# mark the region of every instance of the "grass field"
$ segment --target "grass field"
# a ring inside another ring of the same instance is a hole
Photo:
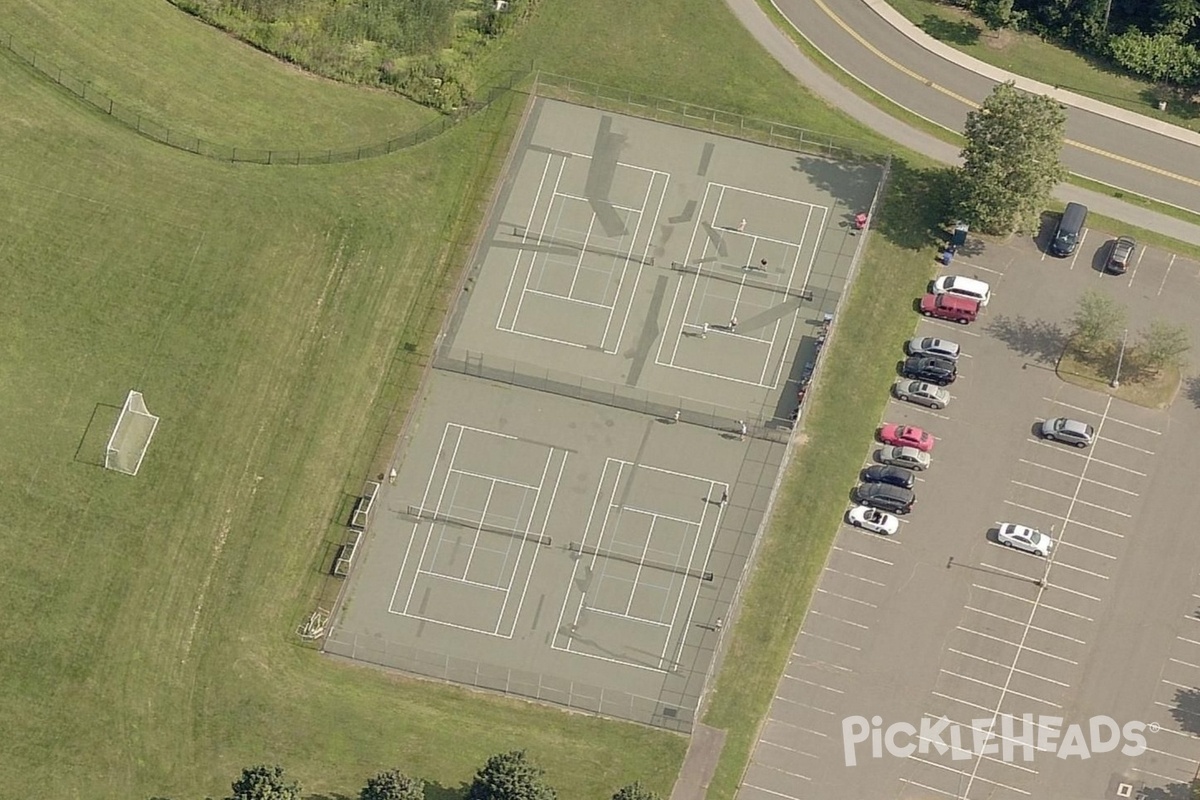
[[[499,108],[412,152],[336,167],[268,169],[211,162],[142,140],[3,57],[0,67],[0,147],[0,265],[8,291],[0,299],[6,446],[0,450],[0,551],[12,566],[0,581],[0,601],[14,622],[0,656],[0,716],[8,725],[0,750],[0,795],[103,798],[220,795],[241,766],[262,760],[281,762],[313,792],[355,794],[366,775],[393,765],[436,782],[448,799],[490,753],[526,747],[565,797],[599,800],[635,777],[666,793],[681,762],[685,741],[669,734],[509,702],[333,663],[293,643],[290,631],[309,612],[329,523],[345,492],[355,492],[378,445],[377,431],[412,381],[392,380],[396,352],[426,349],[437,321],[425,314],[454,275],[453,232],[474,222],[513,127],[512,108]],[[2,0],[6,27],[155,119],[224,142],[223,130],[304,147],[420,123],[424,114],[393,98],[330,84],[282,68],[161,3],[93,5],[54,0],[33,4]],[[880,281],[920,281],[933,262],[928,219],[896,215],[937,206],[930,174],[899,164],[895,200],[883,214],[848,319],[878,319],[872,331],[841,337],[809,423],[814,436],[791,472],[762,573],[755,578],[709,721],[731,729],[715,795],[731,794],[835,527],[833,486],[843,491],[858,461],[834,450],[834,436],[866,440],[879,408],[844,402],[852,373],[882,381],[890,357],[873,338],[912,330],[912,313],[871,290]],[[861,139],[868,150],[887,143],[806,95],[739,27],[719,0],[617,0],[604,4],[567,0],[549,5],[483,67],[497,74],[536,57],[544,69]],[[163,421],[137,479],[96,468],[116,407],[134,386]],[[782,572],[788,574],[788,614],[763,589]]]

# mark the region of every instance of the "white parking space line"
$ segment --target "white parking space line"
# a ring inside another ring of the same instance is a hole
[[[1001,733],[993,731],[990,737],[1001,741],[1010,741],[1021,745],[1025,745],[1020,739],[1013,737],[1005,737]],[[975,730],[973,726],[950,718],[948,715],[933,714],[927,713],[924,715],[934,720],[938,719],[942,716],[947,716],[947,718],[964,728]],[[1030,719],[1029,726],[1038,729],[1044,729],[1048,731],[1057,730],[1057,728],[1039,723],[1033,719]],[[1033,749],[1039,752],[1044,752],[1043,748],[1038,748],[1035,743]],[[980,706],[974,706],[991,712],[992,708],[987,708]],[[966,705],[973,705],[975,704],[963,703]],[[954,699],[944,695],[948,699]],[[1030,770],[1036,774],[1035,770]]]
[[[1097,412],[1093,410],[1066,403],[1060,400],[1043,396],[1042,400],[1066,408],[1099,417],[1103,416],[1102,412]],[[1145,427],[1110,416],[1107,420],[1151,434],[1156,435],[1162,435],[1161,431]]]
[[[1017,625],[1024,625],[1025,623],[1002,615],[980,609],[970,606],[964,606],[965,610],[977,613]]]
[[[799,800],[791,795],[768,789],[746,782],[742,783],[742,787],[761,792],[777,797],[784,798],[787,800]]]
[[[1082,246],[1086,240],[1087,235],[1090,229],[1084,228],[1083,232],[1079,240],[1078,245],[1070,261],[1070,270],[1073,270],[1079,256],[1083,250]]]
[[[788,675],[785,673],[784,677],[790,680],[796,681],[812,687],[817,688],[837,694],[844,694],[844,691],[800,678]]]
[[[1038,439],[1031,437],[1027,437],[1026,441],[1043,446],[1064,454],[1086,459],[1089,458],[1087,454],[1078,452],[1077,448],[1068,448],[1061,445],[1057,445]],[[1092,463],[1098,464],[1116,469],[1142,477],[1147,477],[1147,474],[1118,464],[1106,461],[1094,457],[1090,459]]]
[[[755,766],[776,772],[787,776],[801,779],[807,781],[811,781],[811,778],[799,773],[792,772],[784,769],[759,762],[756,762]],[[779,796],[790,797],[789,795],[784,795],[777,792],[773,793]],[[756,786],[750,787],[764,791],[769,791]]]
[[[1190,644],[1196,645],[1200,645],[1200,641],[1194,640],[1181,636],[1177,636],[1176,639]]]
[[[1052,467],[1022,458],[1018,460],[1019,462],[1058,474],[1076,479],[1083,477],[1078,474]],[[1124,488],[1108,484],[1089,478],[1082,478],[1085,482],[1111,490],[1123,493],[1137,498],[1139,494]]]
[[[1036,626],[1029,625],[1030,629],[1043,633],[1070,641],[1082,645],[1086,645],[1086,641],[1054,631]],[[1017,625],[1027,625],[1028,623],[1016,620],[972,607],[966,605],[965,609]]]
[[[778,743],[765,738],[760,740],[762,744],[779,749],[785,750],[795,754],[819,760],[819,757],[801,750]]]
[[[1161,733],[1166,733],[1196,741],[1198,737],[1194,734],[1189,732],[1175,730],[1167,727],[1159,723],[1159,729],[1153,732],[1154,734]]]
[[[794,664],[802,668],[809,667],[823,672],[834,671],[839,671],[845,673],[853,673],[854,670],[834,663],[810,658],[800,653],[794,651],[791,655],[794,660],[789,663],[789,668]]]
[[[978,338],[982,336],[982,334],[968,330],[962,325],[944,322],[930,318],[925,318],[925,322],[934,326],[956,331],[960,335],[972,336]]]
[[[1032,604],[1035,602],[1028,598],[1015,595],[996,589],[978,584],[972,584],[972,588],[987,592],[998,594],[1008,598],[1020,601],[1027,604]],[[1049,605],[1043,602],[1040,607],[1047,610],[1052,611],[1090,622],[1094,622],[1093,618],[1080,614]]]
[[[1062,499],[1071,500],[1076,503],[1127,518],[1132,518],[1131,514],[1077,499],[1078,489],[1074,496],[1052,491],[1035,485],[1022,482],[1023,481],[1012,480],[1011,483],[1018,486],[1047,494]],[[1081,478],[1081,483],[1085,480]]]
[[[1165,775],[1137,767],[1131,767],[1131,771],[1161,779],[1173,783],[1184,783],[1191,779],[1192,775],[1189,771],[1186,776],[1181,775],[1171,776]]]
[[[1105,553],[1079,545],[1073,542],[1065,541],[1060,542],[1063,546],[1082,551],[1094,555],[1111,560],[1117,560],[1116,556]]]
[[[973,708],[992,713],[993,709],[989,706],[987,707],[963,700],[959,698],[936,691],[932,691],[931,694],[949,701]],[[935,718],[937,715],[929,715]]]
[[[1176,259],[1176,254],[1172,254],[1170,261],[1159,288],[1157,295],[1161,296],[1168,276],[1169,276],[1171,269]],[[1144,253],[1145,248],[1143,248]]]
[[[1109,580],[1109,577],[1092,571],[1083,569],[1062,561],[1054,562],[1056,566],[1060,566],[1066,569],[1081,573],[1103,580]]]
[[[1168,661],[1171,662],[1186,666],[1191,668],[1200,669],[1200,665],[1194,664],[1177,659],[1173,658],[1168,658]]]
[[[1145,751],[1180,760],[1186,762],[1190,765],[1194,765],[1196,761],[1194,757],[1184,756],[1169,752],[1147,747],[1146,746]]]
[[[943,765],[936,762],[918,757],[914,755],[910,755],[909,760],[920,762],[963,776],[968,775],[965,771]],[[975,778],[982,782],[1012,791],[1028,796],[1032,793],[1006,784],[980,777]],[[965,797],[968,795],[960,795]]]
[[[831,567],[826,567],[824,572],[840,575],[867,583],[880,587],[885,587],[886,584],[849,573],[840,571]]]
[[[973,635],[993,641],[1002,643],[1016,647],[1017,643],[960,626],[956,626],[956,629]],[[1030,652],[1073,665],[1077,665],[1078,662],[1053,654],[1025,646],[1024,650]]]
[[[903,543],[890,536],[883,535],[862,529],[856,526],[844,522],[844,527],[855,534],[869,539],[892,546],[899,546]],[[899,521],[906,522],[904,519]]]
[[[979,685],[991,688],[1004,693],[1023,698],[1050,706],[1054,708],[1063,708],[1060,705],[1044,699],[1014,691],[1010,688],[1000,686],[975,678],[957,673],[944,669],[939,669],[940,673],[954,677]]]
[[[1065,520],[1065,517],[1059,514],[1028,506],[1011,501],[1005,499],[1004,503],[1028,511],[1046,516],[1054,519]],[[1070,524],[1119,538],[1124,538],[1124,535],[1110,530],[1094,526],[1074,520],[1070,520]]]
[[[831,644],[847,648],[856,651],[861,652],[861,648],[859,647],[824,637],[802,630],[801,635]]]
[[[986,562],[981,562],[980,565],[994,571],[1023,580],[1028,583],[1036,585],[1039,578],[1036,576],[1027,575],[1000,567]]]
[[[831,548],[835,551],[842,552],[868,560],[890,566],[894,566],[894,562],[889,561],[872,556],[864,554],[854,550],[848,550],[835,545]]]
[[[824,709],[779,695],[777,695],[772,699],[784,702],[798,707],[805,708],[828,715],[834,715],[835,712]]]
[[[1143,256],[1148,248],[1143,246],[1136,259],[1130,273],[1130,278],[1127,287],[1131,287]]]
[[[956,791],[953,792],[940,789],[906,778],[900,778],[899,780],[907,785],[948,797],[959,799],[962,796]]]
[[[1097,437],[1099,441],[1103,441],[1112,444],[1127,448],[1146,455],[1154,456],[1156,452],[1142,448],[1117,440],[1105,437]]]
[[[839,594],[831,592],[821,588],[817,588],[818,593],[827,595],[842,600],[866,606],[874,609],[879,606],[865,601]]]
[[[1065,587],[1058,583],[1054,583],[1053,585],[1056,590],[1081,597],[1096,602],[1101,602],[1101,598]]]
[[[815,610],[811,609],[809,611],[809,615],[829,619],[864,630],[868,630],[869,626],[851,621]]]
[[[775,717],[768,717],[769,722],[814,735],[823,738],[828,738],[828,735],[822,732],[800,726]]]
[[[1043,603],[1041,607],[1044,609],[1089,622],[1095,622],[1093,618]]]
[[[892,402],[900,406],[906,410],[911,410],[946,421],[952,420],[949,416],[936,412],[931,409],[912,403],[904,402],[892,397]]]
[[[962,651],[951,648],[947,648],[948,652],[954,653],[965,657],[983,662],[990,665],[1008,669],[1009,665],[994,661]],[[1040,680],[1055,684],[1065,688],[1070,688],[1070,684],[1048,678],[1042,675],[1024,670],[1016,669],[1015,673],[1025,675]]]
[[[1164,679],[1160,679],[1160,682],[1167,684],[1174,687],[1184,689],[1190,691],[1194,691],[1196,687],[1184,684],[1177,683],[1169,680]]]

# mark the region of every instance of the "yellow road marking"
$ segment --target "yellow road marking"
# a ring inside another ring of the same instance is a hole
[[[836,24],[868,51],[898,71],[923,84],[973,109],[980,109],[979,104],[925,77],[901,64],[885,54],[859,34],[829,8],[823,0],[812,0],[816,5]],[[1191,178],[1074,140],[1066,139],[1064,144],[1102,156],[1159,175],[1200,187],[1200,180]]]

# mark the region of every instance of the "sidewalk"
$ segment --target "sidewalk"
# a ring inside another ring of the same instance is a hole
[[[795,45],[758,6],[756,0],[725,0],[728,6],[740,22],[787,71],[816,94],[862,123],[887,136],[901,146],[948,164],[960,163],[958,148],[892,117],[869,103],[825,73],[797,49]],[[1063,183],[1054,190],[1054,197],[1063,202],[1081,202],[1097,213],[1195,245],[1200,246],[1200,226],[1120,201],[1115,198]],[[948,47],[950,53],[938,55],[973,70],[975,60]],[[1078,98],[1089,103],[1087,109],[1096,113],[1107,113],[1091,106],[1110,108],[1105,104],[1085,98]],[[877,4],[883,0],[874,0],[870,6],[878,11]],[[1147,123],[1166,124],[1146,119]],[[1001,71],[988,67],[992,71],[1007,75]],[[920,36],[928,38],[923,32],[917,31]],[[1117,109],[1124,114],[1133,113]]]

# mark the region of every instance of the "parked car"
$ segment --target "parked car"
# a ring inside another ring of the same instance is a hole
[[[944,359],[933,357],[912,356],[904,360],[899,371],[906,377],[945,386],[955,381],[957,369],[955,362]]]
[[[920,313],[925,316],[954,322],[963,325],[968,324],[976,320],[978,316],[980,305],[977,301],[956,295],[927,293],[920,301],[919,307]]]
[[[943,409],[950,403],[950,393],[945,389],[926,382],[906,379],[899,379],[893,386],[893,392],[896,398],[900,400],[926,406],[933,409]]]
[[[909,470],[890,465],[873,465],[863,470],[861,477],[862,483],[884,483],[908,489],[913,489],[915,482],[915,473]]]
[[[912,447],[926,454],[934,447],[934,438],[927,432],[917,427],[894,424],[884,424],[879,431],[880,441],[886,444],[901,447]]]
[[[1004,545],[1036,554],[1047,558],[1054,545],[1053,540],[1048,536],[1035,529],[1012,523],[1002,523],[999,527],[997,536],[998,542]]]
[[[871,483],[858,486],[855,493],[856,500],[861,504],[874,508],[902,515],[908,513],[915,501],[915,496],[912,491],[904,488],[880,483]]]
[[[911,339],[905,343],[905,353],[910,356],[934,356],[957,362],[960,355],[960,346],[956,343],[946,339],[931,337],[919,337]]]
[[[922,471],[930,467],[931,459],[929,454],[914,447],[885,445],[878,452],[878,459],[880,463],[897,466],[916,471]]]
[[[1121,236],[1112,242],[1105,266],[1106,271],[1116,274],[1124,274],[1127,270],[1137,246],[1135,240],[1127,236]]]
[[[857,505],[849,511],[847,517],[850,524],[860,528],[884,535],[893,535],[899,530],[899,520],[891,514],[885,513],[864,505]]]
[[[1041,428],[1041,434],[1043,438],[1075,445],[1080,448],[1086,447],[1093,443],[1095,432],[1093,426],[1079,421],[1063,417],[1043,421]]]
[[[931,292],[938,295],[945,294],[957,295],[978,302],[981,307],[986,307],[990,301],[990,286],[985,282],[964,276],[950,275],[938,277],[932,284]]]

